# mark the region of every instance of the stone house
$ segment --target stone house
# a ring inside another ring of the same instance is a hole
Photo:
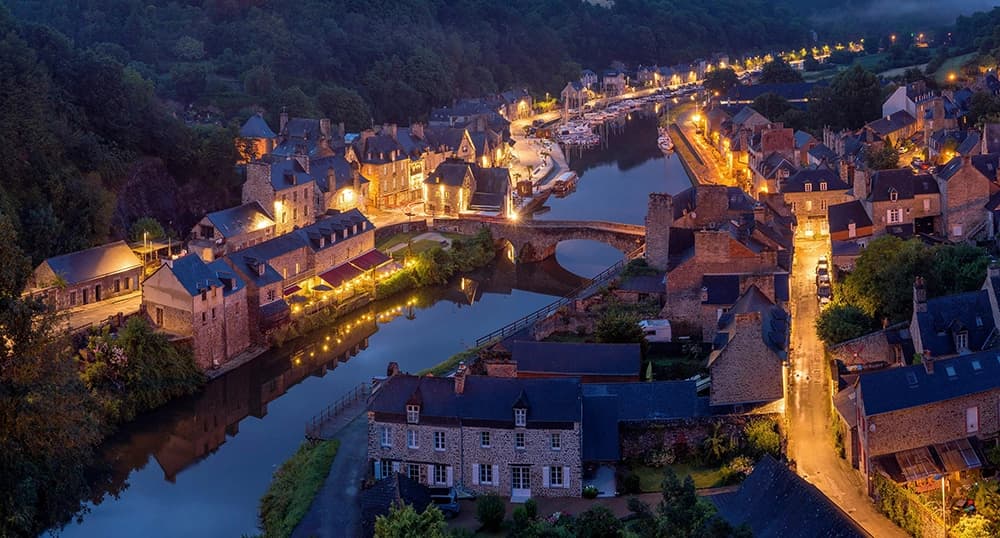
[[[361,174],[370,180],[367,204],[371,207],[382,209],[402,208],[422,199],[419,183],[411,179],[410,157],[397,139],[397,125],[387,124],[377,133],[371,129],[364,130],[353,144],[353,149],[361,165]]]
[[[563,89],[560,94],[560,97],[564,107],[570,109],[576,109],[582,107],[591,97],[591,93],[587,85],[579,81],[570,81]]]
[[[471,144],[475,151],[475,162],[483,168],[502,167],[506,168],[512,157],[512,144],[505,141],[503,135],[490,129],[484,129],[486,130],[470,132],[469,136],[471,140]],[[462,158],[459,154],[455,155]]]
[[[243,163],[258,159],[272,151],[277,143],[278,135],[273,132],[260,112],[250,116],[240,129],[236,147]]]
[[[910,330],[910,321],[904,321],[886,327],[880,330],[828,347],[829,354],[850,372],[862,371],[892,366],[903,366],[909,363],[914,354],[914,348]]]
[[[759,159],[755,159],[752,151],[749,169],[751,170],[751,191],[759,197],[767,194],[780,192],[780,185],[793,175],[798,172],[798,168],[794,160],[787,157],[779,152],[772,152]]]
[[[415,127],[411,126],[411,133],[423,140],[428,147],[424,161],[424,167],[425,175],[418,187],[422,188],[422,181],[442,163],[450,159],[455,159],[467,162],[480,162],[476,157],[480,150],[473,142],[472,131],[464,127],[428,127],[413,131]],[[489,129],[485,128],[475,131],[485,136]],[[483,143],[483,150],[485,152],[487,143],[484,138]],[[495,138],[492,144],[496,146]]]
[[[604,71],[601,77],[601,91],[605,97],[613,97],[625,93],[627,80],[624,73],[615,69],[609,69]]]
[[[248,311],[247,289],[243,280],[221,259],[207,264],[195,253],[173,260],[167,260],[142,284],[143,308],[158,329],[185,338],[190,338],[196,364],[204,370],[217,368],[248,348],[251,340]]]
[[[917,119],[907,111],[901,110],[873,121],[865,125],[864,129],[874,135],[880,141],[891,144],[893,148],[898,147],[912,136],[920,131]]]
[[[270,239],[274,235],[275,223],[257,200],[242,205],[206,214],[192,229],[191,238],[188,242],[188,250],[196,253],[204,260],[208,262],[225,255]]]
[[[581,398],[579,381],[575,379],[527,379],[468,375],[463,364],[453,378],[394,374],[379,385],[368,402],[368,460],[377,479],[398,471],[423,484],[446,486],[459,484],[479,494],[496,493],[519,502],[531,497],[578,496],[582,490],[581,443]]]
[[[927,140],[926,146],[928,162],[941,165],[947,164],[954,157],[980,155],[982,146],[979,132],[975,130],[941,129],[931,133]]]
[[[992,351],[967,354],[947,359],[928,358],[920,365],[889,369],[859,376],[856,386],[856,401],[859,469],[869,481],[874,473],[879,472],[900,483],[909,483],[918,491],[934,490],[939,487],[938,475],[954,477],[981,466],[982,459],[970,442],[971,437],[981,440],[995,437],[1000,430],[1000,363]]]
[[[928,299],[923,278],[917,277],[913,286],[914,310],[910,325],[910,332],[915,350],[927,360],[947,357],[981,351],[994,346],[992,340],[997,329],[991,302],[992,285],[979,290]],[[988,278],[986,284],[992,284]],[[993,274],[997,273],[994,267]]]
[[[529,92],[524,88],[505,91],[486,100],[495,104],[503,117],[510,121],[514,121],[531,116],[533,113],[533,99]]]
[[[509,173],[506,168],[484,168],[476,164],[457,159],[448,159],[437,167],[424,183],[425,213],[433,215],[441,215],[456,216],[461,213],[471,211],[495,212],[501,216],[507,216],[512,209],[511,190]]]
[[[274,235],[279,236],[301,226],[311,224],[316,216],[315,199],[315,181],[310,172],[309,156],[301,155],[290,159],[263,159],[247,163],[247,178],[242,187],[242,204],[249,204],[256,202],[268,212],[274,222]]]
[[[254,344],[264,344],[264,333],[286,322],[289,318],[291,311],[289,303],[284,299],[281,274],[264,260],[259,259],[245,251],[238,251],[221,259],[244,280],[247,287],[247,303],[248,323]]]
[[[936,225],[941,216],[941,199],[938,184],[930,174],[915,174],[908,169],[880,170],[871,174],[870,179],[864,174],[855,174],[854,193],[856,198],[865,200],[865,205],[870,214],[873,225],[873,235],[878,236],[888,233],[907,238],[915,233],[933,234],[940,227]]]
[[[40,298],[56,310],[62,310],[103,301],[138,291],[144,264],[123,240],[49,258],[36,267],[28,279],[25,295]]]
[[[710,403],[715,408],[723,407],[739,412],[776,403],[783,408],[790,323],[788,314],[780,307],[776,305],[755,286],[751,286],[719,321],[708,366],[712,382],[710,392]]]
[[[584,69],[581,73],[580,81],[584,87],[590,89],[594,89],[598,83],[598,78],[597,74],[593,71],[589,69]]]
[[[640,382],[641,352],[639,344],[618,344],[545,342],[522,340],[511,340],[497,344],[479,355],[486,375],[497,377],[536,378],[573,378],[585,383]]]
[[[951,241],[957,242],[971,239],[982,232],[992,232],[991,227],[992,220],[986,208],[993,191],[998,190],[994,182],[998,173],[994,170],[990,176],[984,175],[979,166],[973,165],[973,160],[991,162],[996,160],[991,156],[987,156],[983,159],[969,156],[962,156],[954,158],[934,175],[940,192],[941,213],[940,224],[937,231],[944,237]]]
[[[797,229],[807,237],[818,235],[824,236],[830,233],[828,214],[829,206],[851,201],[852,197],[847,193],[852,186],[842,180],[838,173],[826,167],[819,168],[805,168],[790,176],[780,187],[781,194],[786,204],[790,206],[792,212],[797,218],[798,224]]]

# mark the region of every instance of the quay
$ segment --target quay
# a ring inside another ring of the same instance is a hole
[[[691,143],[681,128],[676,123],[672,123],[669,128],[671,136],[675,142],[675,146],[674,151],[691,180],[694,185],[710,184],[715,182],[710,179],[712,174]]]

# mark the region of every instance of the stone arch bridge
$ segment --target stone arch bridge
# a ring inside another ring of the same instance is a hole
[[[456,219],[435,219],[433,225],[434,230],[470,235],[474,235],[482,228],[488,228],[496,240],[508,240],[515,249],[519,261],[526,262],[541,261],[554,255],[558,243],[567,240],[592,240],[607,244],[619,250],[628,256],[644,246],[646,234],[645,226],[604,221],[581,221],[535,220],[515,221],[490,217],[465,217]]]

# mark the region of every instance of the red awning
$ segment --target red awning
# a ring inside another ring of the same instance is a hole
[[[349,263],[345,263],[334,268],[320,275],[320,278],[326,282],[331,286],[336,288],[342,285],[343,283],[352,279],[363,273],[363,271],[353,266]]]
[[[295,293],[301,289],[298,285],[294,285],[290,287],[285,289],[284,290],[283,294],[286,295],[290,295]]]
[[[392,259],[387,255],[378,250],[374,249],[350,261],[353,266],[366,271],[384,264]]]

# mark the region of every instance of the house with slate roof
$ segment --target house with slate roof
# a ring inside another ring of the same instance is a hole
[[[508,168],[484,168],[476,164],[457,159],[449,159],[442,163],[424,180],[425,202],[425,213],[432,215],[441,215],[456,216],[461,213],[472,211],[481,211],[507,216],[512,209],[512,193]]]
[[[863,202],[858,200],[853,200],[847,202],[828,206],[828,217],[832,258],[832,263],[844,270],[849,271],[853,269],[855,261],[874,234],[873,224]]]
[[[606,97],[613,97],[625,93],[626,89],[627,81],[625,73],[616,69],[607,69],[602,73],[601,80],[601,93]]]
[[[560,93],[560,97],[564,107],[570,109],[576,109],[581,107],[592,98],[592,93],[587,85],[580,81],[569,81]]]
[[[260,112],[250,116],[240,129],[237,141],[237,147],[243,163],[257,159],[273,150],[277,142],[278,135],[272,131]]]
[[[376,480],[400,472],[422,484],[448,486],[459,484],[479,494],[494,493],[522,502],[530,497],[577,496],[582,492],[581,435],[582,402],[579,379],[530,379],[469,375],[463,363],[454,377],[423,377],[401,374],[393,375],[380,383],[369,400],[367,416],[369,425],[368,458]]]
[[[992,193],[1000,190],[1000,185],[996,184],[997,175],[996,164],[998,155],[968,156],[955,156],[943,167],[934,174],[941,196],[941,216],[937,232],[943,237],[955,242],[965,241],[981,235],[992,237],[994,229],[991,213],[987,208]]]
[[[907,111],[901,110],[868,123],[864,128],[871,133],[875,135],[876,139],[890,144],[894,147],[898,147],[904,141],[908,140],[910,137],[919,132],[917,119]]]
[[[486,101],[498,105],[498,109],[501,115],[509,121],[515,121],[532,115],[533,105],[533,99],[529,92],[524,88],[508,90],[494,96],[487,97]]]
[[[854,386],[859,440],[859,469],[869,481],[876,472],[902,484],[909,484],[918,491],[931,491],[940,487],[938,477],[942,475],[956,478],[979,469],[982,461],[980,442],[1000,434],[1000,408],[997,403],[1000,396],[1000,362],[995,351],[984,351],[947,358],[927,357],[922,364],[884,370],[861,375]]]
[[[123,240],[111,243],[49,258],[36,267],[28,279],[25,294],[41,299],[57,310],[61,310],[104,301],[137,291],[144,265]]]
[[[913,286],[914,310],[911,320],[910,329],[915,350],[924,357],[941,358],[981,351],[995,346],[995,334],[997,327],[988,289],[979,290],[927,299],[925,285],[922,277],[917,277]]]
[[[380,209],[402,208],[423,199],[419,181],[411,177],[410,156],[397,138],[397,126],[393,124],[385,124],[377,133],[372,129],[365,129],[353,143],[353,149],[361,165],[361,174],[370,179],[368,205]],[[417,179],[421,178],[423,171],[421,166]]]
[[[710,402],[713,408],[726,408],[738,413],[754,410],[767,410],[782,409],[785,392],[784,384],[788,357],[787,352],[790,324],[789,316],[783,309],[775,304],[755,286],[751,286],[719,320],[708,365],[711,379]]]
[[[793,175],[798,172],[798,168],[793,160],[780,152],[774,151],[755,160],[751,151],[750,171],[752,176],[751,190],[757,196],[780,192],[780,185]]]
[[[247,349],[251,343],[246,284],[242,278],[221,259],[207,263],[194,253],[174,260],[167,260],[142,283],[142,307],[157,329],[190,341],[196,364],[203,370],[215,369]]]
[[[194,226],[191,232],[191,238],[188,242],[188,250],[196,253],[206,261],[210,261],[227,254],[270,239],[274,235],[275,223],[257,200],[239,206],[209,213]]]
[[[824,236],[829,234],[828,208],[833,205],[848,202],[854,198],[848,193],[852,186],[842,180],[838,172],[824,166],[815,168],[804,168],[793,174],[780,185],[780,191],[785,203],[789,205],[798,222],[797,229],[807,237],[817,235]]]
[[[719,515],[733,526],[747,525],[756,538],[820,537],[829,538],[870,538],[869,534],[816,487],[808,483],[785,465],[769,455],[765,456],[754,465],[753,470],[736,491],[707,496],[708,500],[715,505]],[[790,507],[794,507],[794,516],[789,515]]]
[[[938,183],[931,174],[921,173],[915,174],[907,168],[874,171],[869,178],[864,174],[857,174],[854,186],[854,194],[856,198],[864,200],[873,224],[873,233],[876,237],[887,233],[907,238],[916,233],[932,234],[940,228],[938,224],[941,214],[941,196]]]
[[[271,157],[247,163],[247,178],[242,187],[242,204],[250,204],[256,202],[267,212],[274,223],[274,235],[285,234],[296,227],[311,224],[316,215],[315,198],[315,179],[310,172],[310,161],[308,156],[302,155],[290,158]]]

